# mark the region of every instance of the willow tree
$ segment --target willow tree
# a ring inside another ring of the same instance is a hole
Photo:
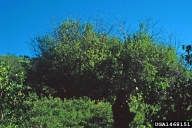
[[[104,30],[102,25],[100,30],[96,29],[96,24],[88,22],[84,23],[77,20],[70,19],[62,22],[62,23],[59,27],[55,27],[52,33],[37,37],[30,43],[37,58],[33,58],[31,71],[29,75],[32,85],[48,86],[55,89],[55,95],[61,97],[83,96],[84,95],[89,96],[92,98],[103,98],[107,99],[111,96],[115,95],[119,88],[124,88],[130,91],[134,90],[137,87],[142,94],[146,103],[152,104],[167,99],[171,100],[175,93],[180,93],[190,86],[187,82],[191,74],[178,62],[175,50],[172,46],[166,46],[159,41],[154,40],[154,37],[149,34],[148,29],[146,29],[144,25],[140,25],[140,29],[134,33],[128,33],[128,35],[119,36],[111,34],[112,27],[105,28]],[[185,96],[177,96],[174,98],[180,100],[184,97],[188,97],[189,91],[189,89]],[[127,38],[123,40],[121,37]],[[180,85],[183,88],[179,89]]]

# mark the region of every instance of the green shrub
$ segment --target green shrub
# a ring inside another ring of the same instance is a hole
[[[64,101],[58,98],[54,98],[51,97],[47,98],[42,98],[41,100],[37,100],[33,102],[27,102],[34,108],[26,113],[31,116],[30,120],[25,122],[26,127],[46,127],[51,128],[66,127],[88,127],[92,128],[105,127],[112,127],[113,123],[111,107],[110,103],[98,102],[98,104],[95,104],[95,102],[86,97],[78,99],[74,99],[68,100],[64,99]]]
[[[24,76],[23,72],[19,72],[19,74],[15,74],[18,80],[19,80],[18,83],[9,79],[10,67],[9,62],[0,62],[0,104],[0,124],[3,125],[8,126],[13,124],[18,125],[22,124],[23,120],[27,119],[25,116],[26,111],[28,110],[28,106],[25,106],[23,103],[26,98],[26,96],[22,93],[23,87],[22,83],[23,81]]]
[[[135,95],[131,95],[130,97],[130,101],[131,100],[129,104],[130,108],[130,112],[131,111],[136,113],[136,115],[133,122],[131,124],[132,127],[142,128],[146,127],[148,128],[152,128],[153,126],[153,121],[154,121],[156,117],[153,117],[157,115],[156,114],[160,109],[160,108],[159,104],[153,105],[148,104],[144,103],[144,101],[142,95],[143,94],[137,93]]]

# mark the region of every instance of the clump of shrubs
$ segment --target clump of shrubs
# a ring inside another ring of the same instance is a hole
[[[48,97],[50,98],[43,98],[39,100],[33,102],[29,102],[27,103],[34,107],[27,113],[27,114],[31,116],[30,120],[25,122],[28,124],[28,127],[46,127],[50,128],[59,127],[88,127],[92,128],[107,127],[111,127],[113,124],[112,114],[111,107],[110,103],[106,102],[106,103],[102,102],[98,102],[97,104],[92,100],[91,100],[87,97],[83,97],[79,99],[71,99],[67,100],[67,99],[62,100],[59,98]]]

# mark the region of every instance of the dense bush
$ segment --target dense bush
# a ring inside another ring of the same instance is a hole
[[[32,66],[28,73],[29,83],[33,85],[48,86],[53,88],[57,91],[56,95],[62,98],[66,97],[81,96],[85,95],[94,98],[108,98],[108,96],[113,95],[119,88],[123,88],[131,90],[137,86],[141,89],[151,91],[153,87],[155,91],[160,87],[167,88],[169,79],[177,77],[169,73],[173,71],[177,68],[177,63],[175,51],[172,46],[166,47],[158,42],[154,42],[153,37],[148,34],[146,30],[142,27],[134,34],[125,35],[129,38],[124,40],[107,32],[107,30],[100,28],[101,30],[96,30],[95,24],[88,23],[80,24],[82,22],[71,19],[70,20],[66,20],[57,28],[55,28],[54,34],[49,34],[44,36],[40,36],[31,41],[31,45],[36,55],[31,64]],[[144,94],[148,97],[149,97],[149,94]],[[136,84],[134,80],[137,80]]]
[[[0,125],[0,126],[9,127],[33,127],[37,128],[41,127],[54,128],[66,127],[99,128],[112,128],[113,126],[113,119],[111,107],[112,107],[110,103],[108,102],[99,101],[97,104],[89,98],[87,97],[83,97],[79,99],[72,99],[68,100],[66,99],[62,100],[59,98],[55,98],[51,97],[47,98],[41,98],[40,100],[36,94],[30,94],[30,98],[23,103],[31,107],[31,109],[20,115],[28,118],[24,120],[23,121],[23,122],[19,124],[15,123]],[[144,103],[140,94],[138,94],[135,96],[132,95],[130,99],[132,101],[128,104],[130,105],[130,109],[131,111],[136,113],[136,116],[134,120],[131,124],[132,127],[142,128],[143,127],[151,127],[153,126],[151,118],[159,109],[159,105],[151,105]],[[17,119],[12,119],[13,121],[17,121]]]
[[[28,111],[28,106],[25,106],[23,103],[27,97],[22,93],[23,87],[22,83],[24,79],[24,75],[22,72],[17,74],[15,74],[18,80],[13,81],[12,79],[9,79],[9,72],[11,68],[9,62],[5,63],[6,62],[0,62],[0,103],[1,101],[0,108],[0,124],[6,124],[4,125],[15,124],[19,124],[23,122],[23,120],[27,119],[25,116],[26,111]]]
[[[99,102],[97,103],[99,104],[95,104],[95,102],[86,97],[78,99],[74,99],[68,100],[64,99],[64,101],[59,98],[55,98],[49,97],[49,99],[47,98],[43,98],[39,100],[32,102],[27,102],[33,106],[33,109],[26,114],[30,115],[30,120],[24,123],[29,127],[46,127],[50,128],[67,127],[88,127],[93,128],[104,127],[108,127],[112,126],[113,122],[112,117],[111,105],[109,103]]]
[[[113,126],[113,121],[112,108],[111,110],[112,104],[108,102],[98,101],[100,102],[96,103],[89,98],[87,97],[83,97],[79,99],[69,99],[71,100],[64,99],[64,101],[58,98],[54,98],[50,97],[49,98],[45,98],[32,102],[27,102],[33,106],[33,109],[27,113],[31,117],[30,120],[25,123],[28,127],[73,127],[100,128],[98,127],[104,128],[108,128],[106,127],[112,128]],[[160,110],[160,105],[150,105],[143,102],[143,98],[142,97],[138,92],[136,96],[132,95],[131,96],[130,98],[131,102],[129,102],[130,108],[131,111],[136,113],[136,116],[133,122],[131,123],[132,127],[136,127],[140,128],[145,126],[150,127],[154,126],[153,125],[153,121],[159,117],[157,117],[153,116]]]

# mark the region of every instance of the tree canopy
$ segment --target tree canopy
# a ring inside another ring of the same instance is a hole
[[[59,92],[62,88],[62,95],[71,96],[93,95],[101,98],[114,93],[120,88],[124,88],[132,91],[135,87],[139,87],[143,91],[147,89],[147,94],[150,91],[159,92],[158,97],[163,97],[166,90],[166,88],[171,88],[180,77],[187,79],[191,78],[190,74],[177,60],[176,52],[173,46],[166,46],[154,40],[154,37],[149,34],[144,24],[140,24],[140,29],[134,33],[129,33],[126,40],[108,33],[101,27],[100,31],[96,31],[96,25],[88,22],[84,23],[73,19],[69,19],[64,21],[57,29],[56,26],[53,33],[35,38],[31,43],[33,50],[36,54],[36,58],[33,59],[33,74],[30,75],[37,76],[32,81],[40,85],[45,85],[53,88]]]

